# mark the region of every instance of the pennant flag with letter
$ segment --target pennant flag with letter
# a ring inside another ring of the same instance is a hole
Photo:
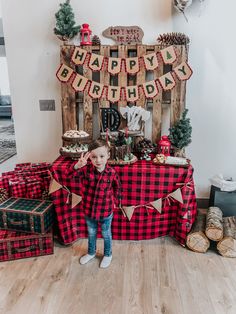
[[[89,93],[90,97],[94,98],[92,99],[97,99],[101,98],[103,91],[104,85],[93,81],[92,82],[89,89]]]
[[[134,74],[133,75],[137,73],[138,71],[139,73],[139,58],[137,57],[133,57],[135,58],[127,58],[125,59],[126,65],[126,72],[130,74]]]
[[[157,68],[158,66],[158,61],[156,53],[150,53],[152,54],[144,55],[143,58],[146,70],[153,70]]]
[[[130,102],[134,102],[138,100],[139,98],[139,94],[138,87],[137,85],[135,86],[131,86],[125,87],[126,100]]]
[[[175,50],[173,46],[170,46],[166,48],[161,50],[160,52],[164,63],[167,64],[172,64],[176,61],[177,57]]]
[[[91,54],[91,56],[89,62],[89,68],[93,71],[100,71],[102,69],[104,58],[103,56],[95,54]]]
[[[158,93],[158,89],[156,84],[154,80],[152,81],[150,81],[146,83],[143,83],[142,85],[144,92],[146,98],[154,98]]]
[[[108,61],[108,72],[113,75],[115,75],[121,72],[121,63],[122,59],[120,58],[109,58]]]
[[[73,80],[72,85],[73,89],[77,92],[82,92],[84,91],[86,86],[88,82],[88,79],[83,76],[82,76],[78,74],[76,74],[75,78]]]
[[[160,77],[159,77],[158,81],[159,81],[164,91],[165,90],[170,90],[175,87],[176,83],[174,79],[174,78],[170,72],[169,72],[164,75]]]
[[[62,82],[64,83],[69,81],[69,80],[74,72],[74,70],[66,65],[65,64],[61,64],[56,74],[57,78]]]
[[[189,65],[185,62],[182,63],[178,66],[174,68],[174,71],[178,78],[178,79],[182,81],[187,80],[190,78],[193,72]]]
[[[117,86],[108,86],[107,100],[113,103],[119,101],[120,99],[121,87]]]
[[[87,55],[87,51],[79,47],[76,47],[73,52],[71,59],[76,65],[83,65],[85,61]]]

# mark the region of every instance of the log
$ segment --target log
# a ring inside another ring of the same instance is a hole
[[[236,257],[236,217],[224,217],[223,220],[223,239],[219,241],[217,245],[217,249],[222,256],[227,257]]]
[[[200,213],[198,213],[197,217],[194,223],[190,232],[187,236],[187,239],[186,244],[188,248],[195,252],[204,253],[207,251],[210,245],[210,241],[209,240],[206,236],[204,230],[205,232],[206,220],[206,214]]]
[[[207,214],[206,221],[206,231],[205,229],[206,236],[210,239],[214,241],[218,241],[222,239],[223,237],[223,215],[221,210],[217,207],[210,207]]]

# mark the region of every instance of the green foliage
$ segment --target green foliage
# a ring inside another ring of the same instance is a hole
[[[173,146],[174,146],[179,149],[181,149],[185,147],[191,143],[191,137],[192,129],[189,118],[186,118],[187,112],[188,114],[188,109],[185,109],[182,115],[182,118],[177,122],[175,126],[174,126],[169,129],[170,133],[169,136],[168,136]]]
[[[70,4],[70,0],[66,0],[66,2],[60,4],[60,8],[56,14],[55,13],[56,23],[56,27],[54,28],[54,32],[60,39],[65,40],[70,39],[77,35],[80,30],[80,26],[75,26],[74,14],[72,8]]]

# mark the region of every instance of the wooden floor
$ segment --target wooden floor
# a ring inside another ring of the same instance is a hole
[[[223,258],[212,249],[205,254],[194,253],[182,247],[172,239],[167,237],[146,241],[137,242],[121,241],[113,241],[113,254],[114,258],[111,265],[108,269],[100,269],[99,264],[102,254],[103,240],[98,240],[98,257],[86,265],[80,265],[78,261],[80,256],[86,252],[87,243],[85,239],[78,241],[70,247],[64,247],[56,246],[54,255],[8,262],[0,263],[0,313],[29,314],[45,313],[54,314],[102,314],[106,313],[117,314],[149,314],[158,313],[189,314],[236,313],[236,259]]]

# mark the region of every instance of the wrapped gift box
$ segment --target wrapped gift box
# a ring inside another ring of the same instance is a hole
[[[53,219],[53,215],[54,211],[52,202],[44,200],[40,200],[21,198],[12,198],[12,197],[0,204],[0,228],[13,230],[18,231],[30,232],[37,233],[45,233],[52,227]]]
[[[236,191],[229,192],[225,191],[221,191],[221,189],[212,185],[211,188],[210,195],[209,206],[214,206],[219,207],[222,211],[224,217],[232,216],[236,216]]]
[[[53,235],[51,231],[45,234],[38,235],[38,234],[27,233],[10,231],[11,230],[0,230],[0,261],[6,261],[39,256],[53,254]]]

